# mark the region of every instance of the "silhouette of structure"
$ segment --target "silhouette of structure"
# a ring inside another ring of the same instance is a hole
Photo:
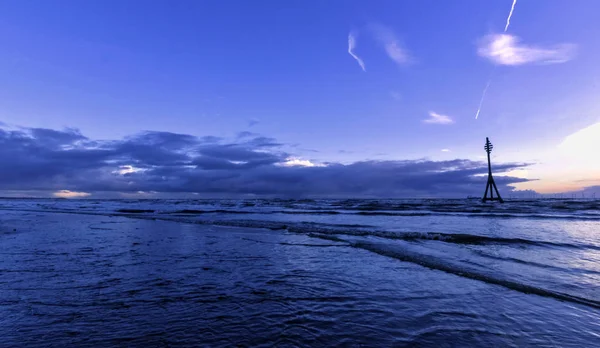
[[[492,174],[491,165],[490,154],[493,148],[493,146],[486,136],[486,143],[484,148],[487,153],[488,165],[488,178],[485,191],[482,202],[493,201],[498,201],[501,203],[505,202],[501,197],[493,178]],[[494,197],[494,190],[496,193],[496,197]],[[488,190],[489,192],[489,198],[488,195]]]

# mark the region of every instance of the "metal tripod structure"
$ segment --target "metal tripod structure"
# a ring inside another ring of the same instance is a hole
[[[488,165],[488,178],[485,191],[482,202],[493,201],[498,201],[501,203],[505,202],[501,197],[493,178],[492,173],[491,166],[490,153],[492,152],[493,146],[486,136],[486,143],[484,148],[487,153]],[[496,193],[496,197],[494,197],[494,190]],[[488,190],[489,192],[489,198],[488,195]]]

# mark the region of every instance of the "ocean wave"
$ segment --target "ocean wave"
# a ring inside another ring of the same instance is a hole
[[[462,234],[454,234],[434,232],[410,232],[400,234],[398,238],[405,240],[437,240],[449,243],[462,244],[477,244],[475,245],[490,244],[519,245],[548,246],[551,247],[559,247],[579,249],[591,249],[600,250],[599,246],[584,244],[579,245],[575,244],[526,239],[522,238],[511,238],[484,236],[480,235]]]
[[[508,279],[508,275],[497,274],[480,266],[470,265],[466,262],[438,257],[414,251],[414,249],[442,246],[436,242],[464,245],[489,245],[498,244],[514,246],[530,246],[542,248],[567,248],[583,250],[588,249],[600,250],[599,246],[595,245],[557,242],[524,238],[515,238],[469,234],[433,232],[404,232],[379,230],[372,226],[359,224],[337,224],[331,223],[249,220],[197,219],[192,215],[203,214],[206,210],[179,209],[178,214],[173,215],[160,210],[119,208],[108,211],[61,210],[38,207],[29,209],[3,208],[7,210],[32,211],[38,212],[112,216],[119,216],[140,219],[154,219],[186,223],[209,225],[268,229],[303,234],[313,237],[341,243],[349,247],[358,248],[403,261],[468,278],[494,284],[525,293],[529,293],[600,308],[600,302],[574,295],[546,289],[524,282]],[[380,239],[402,240],[406,243],[387,243]],[[376,238],[347,238],[343,236],[358,237],[378,237]]]
[[[480,281],[490,284],[502,286],[506,288],[524,293],[554,298],[560,300],[584,305],[600,309],[600,301],[585,298],[543,288],[509,279],[457,263],[444,259],[440,259],[433,256],[415,252],[395,245],[393,246],[377,243],[360,241],[358,242],[346,241],[338,238],[334,241],[349,243],[347,244],[352,247],[369,251],[384,256],[393,258],[401,261],[413,263],[427,268],[441,271],[462,277]],[[331,240],[327,235],[323,239]],[[316,238],[320,235],[312,235]]]
[[[142,209],[117,209],[116,212],[121,213],[129,213],[133,214],[148,213],[154,213],[155,211],[156,210]]]
[[[290,232],[306,234],[313,233],[345,235],[360,237],[375,237],[394,240],[417,241],[433,240],[448,243],[468,245],[468,244],[477,245],[495,244],[521,246],[551,247],[560,248],[600,250],[600,246],[588,244],[573,244],[521,238],[513,238],[455,233],[429,232],[399,232],[374,229],[373,225],[363,224],[344,224],[313,222],[301,222],[233,219],[229,220],[211,219],[193,219],[186,216],[191,215],[202,215],[204,211],[193,211],[188,214],[182,213],[172,214],[140,209],[122,209],[112,212],[33,209],[19,209],[3,208],[3,210],[12,210],[38,212],[60,213],[109,216],[120,216],[133,218],[172,221],[176,222],[208,225],[267,229],[274,230],[286,230]]]
[[[179,210],[162,212],[162,214],[168,214],[179,215],[177,214],[186,215],[191,215],[212,214],[253,214],[257,212],[234,210],[219,209],[209,210],[186,209],[182,209],[184,210]]]
[[[0,203],[0,207],[9,209],[14,208],[57,210],[84,210],[88,211],[109,210],[115,213],[148,214],[152,213],[177,215],[226,214],[257,214],[266,215],[270,214],[293,215],[337,215],[344,216],[349,215],[370,217],[437,216],[458,216],[507,219],[517,218],[534,219],[561,219],[595,221],[600,221],[600,200],[580,199],[507,200],[505,204],[485,204],[477,200],[455,199],[356,199],[344,200],[326,199],[318,200],[270,199],[212,200],[193,199],[186,200],[139,199],[129,200],[100,200],[96,199],[70,200],[42,199],[16,200],[2,199]]]
[[[542,219],[581,220],[600,220],[600,214],[581,213],[573,215],[544,214],[493,212],[486,212],[479,210],[473,209],[456,212],[449,212],[440,210],[422,211],[345,211],[318,209],[310,210],[264,210],[260,211],[217,209],[209,210],[185,209],[184,210],[164,211],[160,214],[185,215],[217,214],[262,215],[272,215],[276,214],[291,215],[345,215],[368,216],[408,217],[415,216],[456,216],[469,217],[500,218],[504,219],[513,218]],[[138,213],[133,209],[119,209],[115,212],[124,213]]]
[[[565,243],[519,238],[510,238],[465,234],[455,234],[435,232],[401,232],[381,231],[364,229],[362,230],[340,230],[328,228],[313,229],[307,232],[333,235],[347,235],[357,237],[369,237],[369,236],[387,239],[410,241],[425,241],[429,240],[455,244],[470,245],[487,245],[491,244],[500,245],[551,247],[577,249],[581,250],[585,249],[600,250],[600,246],[585,244],[577,244]],[[292,232],[306,232],[305,226],[289,226],[287,229]]]
[[[468,210],[457,212],[450,212],[439,210],[432,211],[412,212],[375,211],[371,212],[361,211],[362,212],[347,213],[352,215],[373,216],[453,216],[473,217],[494,218],[501,218],[505,219],[510,218],[545,219],[574,220],[600,220],[600,215],[596,214],[591,214],[581,213],[574,215],[543,214],[537,213],[517,213],[495,212],[487,212],[472,210]]]
[[[567,273],[572,273],[574,272],[591,275],[600,275],[600,271],[597,271],[589,269],[580,268],[572,266],[568,268],[542,263],[525,260],[518,258],[506,256],[498,256],[490,254],[481,250],[471,250],[479,256],[486,258],[502,261],[510,262],[549,270],[562,272]]]

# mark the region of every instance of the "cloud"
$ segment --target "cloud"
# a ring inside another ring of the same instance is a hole
[[[569,177],[578,177],[584,179],[600,178],[600,161],[597,160],[597,152],[600,145],[600,121],[587,127],[579,130],[565,137],[553,153],[553,172]]]
[[[507,172],[502,173],[498,172],[499,173],[494,174],[494,176],[503,176],[501,175],[519,178],[525,178],[525,179],[529,177],[529,171],[525,169],[522,168],[518,168]]]
[[[520,38],[507,34],[492,34],[483,38],[479,43],[477,52],[480,56],[488,59],[496,64],[512,66],[535,63],[546,64],[553,64],[564,63],[570,60],[575,56],[576,50],[576,45],[572,44],[563,44],[546,47],[533,46],[520,43]]]
[[[221,137],[211,136],[204,136],[200,138],[200,141],[204,143],[217,143],[223,140]]]
[[[348,52],[358,63],[362,70],[366,72],[365,64],[364,64],[363,60],[354,53],[354,51],[356,47],[356,40],[357,36],[355,32],[350,32],[348,35]]]
[[[293,157],[289,157],[282,165],[290,167],[294,166],[309,167],[313,167],[317,166],[321,167],[325,166],[324,164],[320,164],[311,162],[310,160],[304,160],[297,158]]]
[[[145,170],[143,169],[137,168],[131,165],[123,165],[125,166],[120,166],[118,170],[117,170],[112,173],[117,173],[122,175],[132,173],[134,173]]]
[[[600,185],[598,186],[592,186],[584,188],[581,193],[582,195],[582,197],[589,198],[600,198]]]
[[[253,127],[259,123],[261,122],[257,119],[255,118],[253,118],[248,121],[248,126],[249,128]]]
[[[396,91],[392,91],[391,90],[390,95],[393,99],[397,101],[401,101],[402,99],[402,94]]]
[[[450,150],[448,149],[443,149],[440,151],[445,152],[450,152]]]
[[[424,123],[437,124],[450,124],[454,123],[454,122],[449,116],[440,114],[433,112],[429,112],[430,118],[426,119],[423,121]]]
[[[375,38],[383,47],[389,58],[399,65],[405,65],[411,61],[410,57],[408,53],[402,46],[400,42],[393,31],[389,28],[380,24],[373,24],[369,26],[373,33]]]
[[[0,129],[0,191],[14,195],[16,191],[26,195],[46,193],[46,196],[79,197],[89,194],[99,197],[133,197],[142,192],[165,198],[199,193],[201,197],[242,197],[246,195],[292,197],[414,197],[422,196],[459,197],[480,193],[485,184],[486,162],[461,159],[442,161],[413,160],[407,161],[382,161],[368,160],[345,164],[333,162],[315,163],[282,150],[286,145],[268,137],[258,136],[239,139],[234,142],[205,142],[207,138],[166,132],[144,132],[118,140],[106,141],[92,140],[72,129],[59,131],[48,129],[21,128],[17,130]],[[507,176],[496,178],[499,189],[505,192],[513,189],[509,185],[529,180]],[[507,172],[527,166],[521,163],[499,163],[494,166],[498,172]]]
[[[237,134],[237,139],[249,138],[250,137],[258,136],[260,134],[256,133],[247,131],[242,131]]]
[[[92,194],[85,192],[77,192],[66,190],[61,190],[56,192],[55,193],[54,191],[53,196],[59,198],[81,198],[90,196]]]
[[[598,122],[567,136],[558,146],[559,152],[571,157],[583,158],[586,159],[595,156],[594,153],[600,146],[600,122]]]

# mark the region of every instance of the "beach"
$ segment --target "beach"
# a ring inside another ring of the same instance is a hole
[[[552,202],[573,208],[548,210],[543,216],[492,216],[486,211],[459,213],[423,201],[409,209],[390,209],[354,209],[348,205],[331,209],[332,202],[230,202],[3,200],[0,216],[0,346],[160,347],[175,346],[437,346],[592,346],[600,341],[600,315],[598,290],[600,238],[592,233],[600,226],[593,209],[573,209],[597,202]],[[501,214],[521,214],[531,203],[520,203],[521,213],[510,211]],[[341,216],[349,212],[366,212],[370,214]],[[403,214],[374,216],[374,212]]]

